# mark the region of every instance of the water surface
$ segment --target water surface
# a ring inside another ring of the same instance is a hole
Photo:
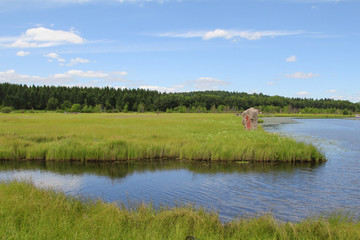
[[[271,212],[280,219],[288,221],[296,221],[310,216],[338,211],[345,211],[360,217],[360,121],[339,119],[313,119],[309,120],[295,120],[296,123],[286,124],[265,124],[264,128],[268,131],[279,132],[285,135],[289,135],[301,141],[311,142],[324,152],[328,160],[326,163],[314,164],[254,164],[248,163],[226,164],[192,163],[175,160],[171,161],[119,163],[108,163],[104,164],[90,163],[26,162],[0,162],[0,180],[7,180],[17,178],[27,179],[31,178],[35,185],[41,187],[52,187],[69,195],[90,198],[100,198],[109,202],[117,201],[126,203],[151,202],[156,206],[163,204],[173,206],[177,204],[190,202],[198,206],[202,206],[218,212],[223,220],[246,215],[259,214]]]

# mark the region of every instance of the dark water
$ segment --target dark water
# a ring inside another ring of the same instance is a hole
[[[352,120],[299,120],[294,124],[268,125],[263,128],[269,131],[274,131],[294,137],[302,141],[311,142],[324,152],[329,162],[318,164],[222,164],[189,163],[177,161],[144,162],[99,164],[90,163],[0,162],[0,180],[17,179],[31,179],[36,186],[43,187],[51,186],[70,195],[83,197],[98,198],[111,202],[116,201],[128,203],[151,202],[156,206],[163,204],[173,206],[177,204],[190,202],[218,212],[223,220],[240,216],[271,212],[280,219],[290,221],[296,221],[310,216],[340,211],[360,217],[360,121]]]

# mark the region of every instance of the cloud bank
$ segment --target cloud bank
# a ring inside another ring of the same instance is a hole
[[[60,30],[54,30],[42,27],[38,27],[36,28],[31,28],[27,30],[22,34],[18,37],[6,37],[0,38],[0,46],[11,48],[35,48],[50,47],[62,45],[67,44],[82,44],[86,41],[73,30],[68,31]]]
[[[182,33],[171,33],[173,32],[166,33],[162,33],[155,36],[162,37],[187,38],[201,38],[204,40],[209,40],[217,38],[220,38],[228,40],[236,40],[241,39],[254,40],[258,40],[265,37],[272,38],[282,36],[297,35],[303,33],[302,31],[242,31],[232,30],[217,29],[210,31],[193,31]]]
[[[52,75],[45,77],[30,75],[26,75],[18,73],[14,70],[8,70],[0,73],[0,83],[10,83],[17,84],[38,85],[71,86],[80,86],[97,87],[104,86],[117,87],[120,83],[131,82],[118,74],[96,71],[70,70],[64,73],[60,73]]]
[[[292,74],[285,74],[286,79],[287,78],[302,79],[307,79],[317,77],[321,75],[318,74],[309,72],[309,73],[300,72],[296,72]]]

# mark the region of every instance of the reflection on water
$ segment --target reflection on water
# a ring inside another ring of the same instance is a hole
[[[71,162],[67,163],[51,162],[0,162],[0,180],[19,178],[31,179],[37,187],[48,186],[74,196],[78,196],[103,199],[107,201],[134,202],[153,202],[155,206],[162,204],[173,206],[179,202],[185,203],[189,202],[217,211],[224,220],[244,215],[271,212],[280,219],[289,220],[298,220],[311,215],[339,210],[349,211],[356,216],[360,216],[360,160],[359,139],[353,135],[360,136],[360,121],[336,120],[297,120],[298,124],[280,124],[275,128],[270,125],[263,127],[270,131],[279,131],[303,141],[310,141],[322,149],[328,158],[328,162],[321,164],[255,164],[247,163],[219,164],[182,162],[177,160],[169,161],[117,163],[79,163]]]

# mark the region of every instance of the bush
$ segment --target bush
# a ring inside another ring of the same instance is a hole
[[[53,110],[57,109],[58,105],[58,100],[56,98],[52,97],[48,100],[47,107],[48,110]]]
[[[62,109],[67,110],[65,109],[70,109],[72,105],[72,104],[69,100],[65,100],[61,106]]]
[[[343,115],[350,115],[351,113],[348,109],[344,109],[343,111]]]
[[[85,105],[82,109],[81,112],[86,113],[91,113],[95,111],[93,109],[92,106]]]
[[[128,104],[125,104],[123,111],[125,113],[129,112],[128,111]]]
[[[103,112],[103,108],[101,104],[96,105],[93,109],[94,111],[95,112]]]
[[[81,112],[82,108],[80,104],[73,104],[70,110],[70,112]]]
[[[5,113],[10,113],[12,111],[10,107],[6,107],[0,110],[2,111],[0,112]]]

